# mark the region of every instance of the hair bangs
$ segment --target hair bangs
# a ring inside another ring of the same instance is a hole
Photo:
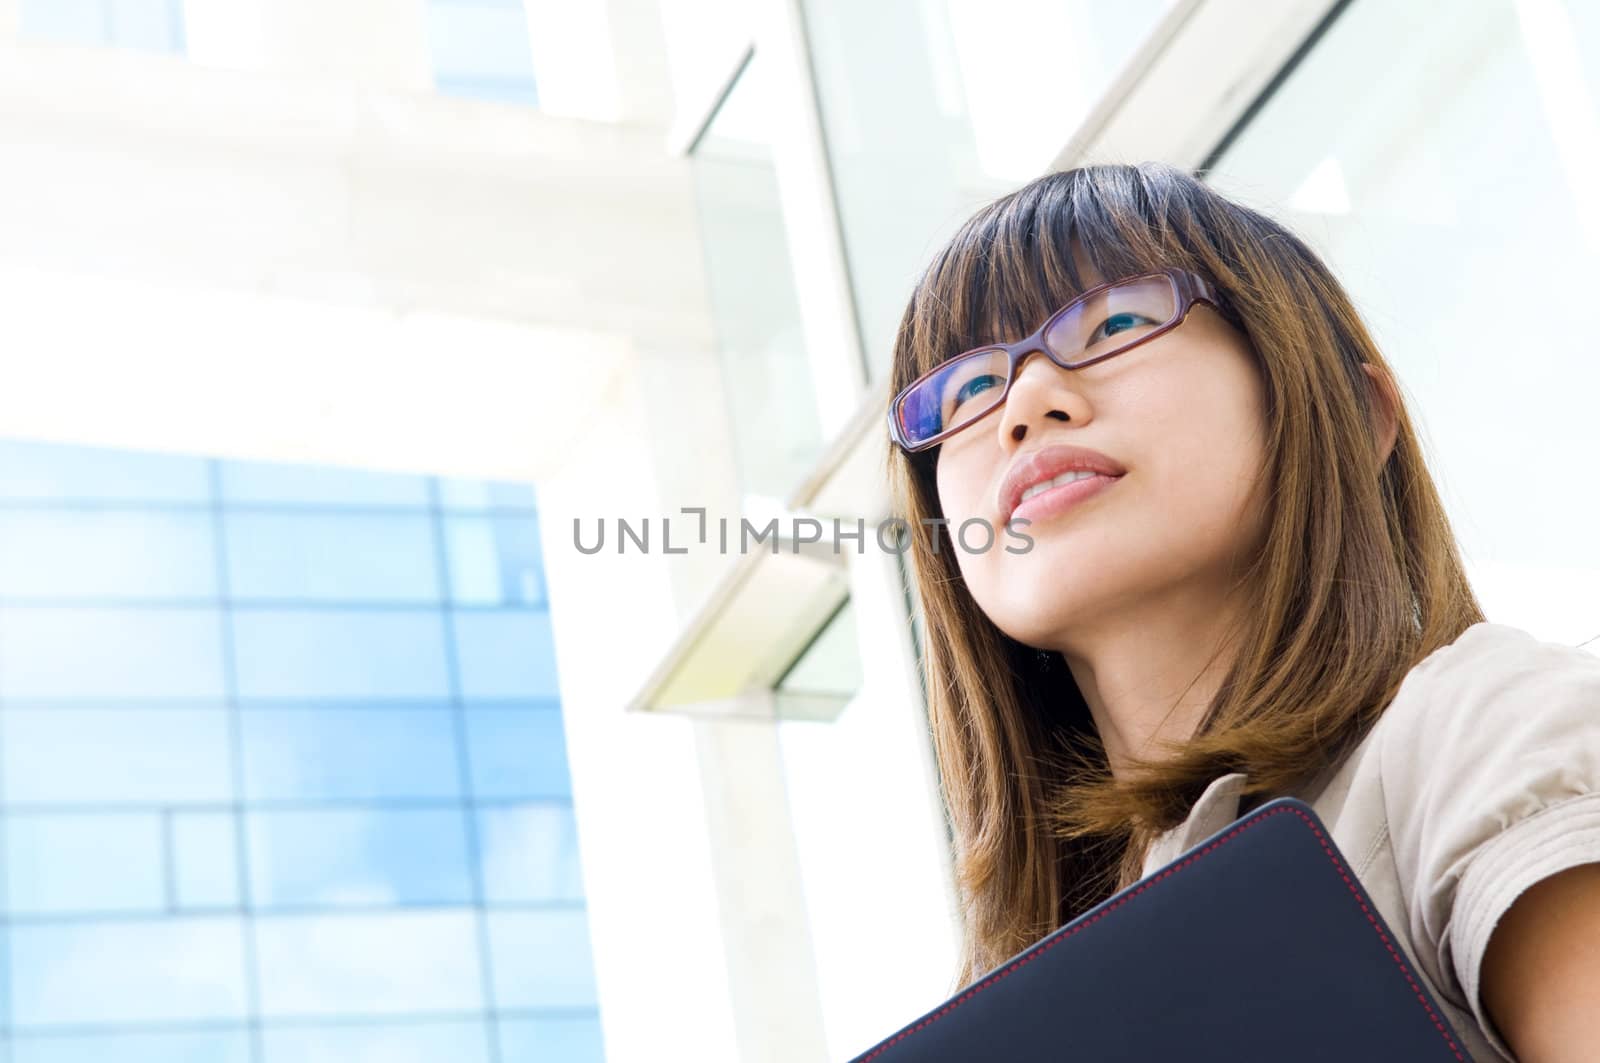
[[[1193,256],[1157,234],[1169,233],[1146,191],[1137,181],[1119,180],[1117,174],[1077,171],[1072,181],[1036,182],[990,204],[968,221],[955,235],[919,279],[906,311],[900,342],[909,357],[896,358],[893,386],[896,391],[946,360],[969,349],[1018,340],[1040,326],[1049,315],[1098,284],[1175,265],[1189,265]]]

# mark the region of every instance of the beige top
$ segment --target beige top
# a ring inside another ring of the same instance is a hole
[[[1549,874],[1600,859],[1600,658],[1583,649],[1540,641],[1518,627],[1479,622],[1410,670],[1389,706],[1356,750],[1298,796],[1313,807],[1471,1054],[1478,1061],[1515,1060],[1484,1011],[1479,995],[1479,967],[1493,927],[1519,894]],[[1142,867],[1146,877],[1237,818],[1243,772],[1214,779],[1184,822],[1156,839]]]

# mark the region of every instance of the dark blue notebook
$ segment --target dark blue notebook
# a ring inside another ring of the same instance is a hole
[[[854,1063],[960,1063],[975,1061],[1061,1061],[1065,1063],[1148,1063],[1171,1060],[1241,1063],[1467,1062],[1466,1050],[1312,809],[1297,799],[1281,798],[1262,805],[1156,871],[1044,938],[855,1059]]]

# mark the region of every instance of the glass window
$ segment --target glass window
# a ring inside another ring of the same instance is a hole
[[[586,1016],[556,1016],[520,1019],[501,1019],[498,1024],[501,1063],[540,1063],[557,1059],[565,1063],[604,1063],[604,1054],[600,1020],[598,1015]]]
[[[474,795],[480,798],[571,797],[571,788],[562,718],[560,708],[466,709],[466,719]]]
[[[431,519],[428,515],[231,512],[225,519],[230,594],[238,599],[399,602],[437,602],[440,595],[437,558]]]
[[[395,1024],[368,1024],[313,1027],[267,1027],[262,1033],[265,1063],[488,1063],[487,1028],[480,1022],[429,1023],[411,1021]],[[550,1056],[551,1063],[566,1063],[566,1057]]]
[[[453,478],[439,478],[438,483],[440,505],[450,510],[474,511],[481,510],[537,510],[536,489],[533,484],[509,482],[472,480]]]
[[[884,0],[869,5],[849,0],[804,0],[804,13],[840,222],[869,370],[875,378],[886,373],[895,334],[913,283],[931,253],[980,205],[1046,170],[1171,4],[1173,0],[999,0]],[[1062,62],[996,62],[994,57],[1018,55],[1018,27],[1026,27],[1026,39],[1063,55]]]
[[[479,1011],[484,1007],[474,916],[468,910],[397,913],[260,917],[256,924],[261,1010],[267,1017],[389,1015],[410,1013]]]
[[[1591,355],[1589,308],[1600,269],[1600,196],[1587,158],[1595,139],[1590,100],[1600,95],[1600,9],[1588,4],[1519,5],[1500,0],[1466,0],[1441,21],[1419,6],[1351,3],[1212,167],[1208,178],[1222,189],[1282,220],[1316,247],[1348,290],[1410,402],[1480,599],[1489,615],[1573,643],[1599,632],[1593,591],[1600,591],[1594,529],[1600,525],[1600,494],[1576,486],[1593,481],[1593,457],[1600,449],[1591,407],[1600,386],[1600,362]],[[1501,415],[1494,431],[1484,430],[1487,410]]]
[[[437,89],[441,94],[534,106],[538,103],[527,20],[520,0],[428,0],[428,35]]]
[[[17,511],[0,511],[0,595],[55,598],[208,598],[216,596],[216,567],[210,514],[173,512]]]
[[[597,1006],[586,910],[580,909],[489,913],[489,923],[493,973],[497,1006],[502,1009],[548,1007],[593,1007]]]
[[[185,25],[183,15],[183,0],[105,0],[109,12],[110,42],[115,45],[177,55],[185,53]]]
[[[241,923],[226,917],[165,918],[157,920],[103,921],[32,925],[13,923],[8,927],[11,970],[22,974],[11,978],[11,1018],[14,1029],[50,1024],[141,1023],[244,1019],[245,1003]]]
[[[477,605],[545,605],[545,596],[538,522],[533,516],[453,517],[444,521],[452,600],[458,603]]]
[[[745,67],[693,152],[693,172],[711,305],[718,333],[726,406],[705,413],[730,419],[742,491],[782,499],[795,490],[822,451],[815,388],[806,351],[776,175],[769,144],[770,124],[762,62],[758,53]]]
[[[174,902],[179,909],[229,908],[239,905],[239,873],[236,816],[225,812],[174,812],[168,814],[171,851],[172,890]]]
[[[443,698],[451,694],[445,662],[442,617],[437,611],[328,609],[322,610],[253,609],[236,609],[229,615],[234,635],[239,694],[241,698]]]
[[[145,452],[0,439],[0,499],[15,501],[122,501],[209,504],[211,500],[210,472],[206,459]],[[74,12],[89,6],[80,0],[28,0],[24,16],[25,32],[28,18],[59,12],[63,20],[84,17]]]
[[[3,790],[5,802],[68,804],[124,803],[169,804],[229,802],[234,796],[226,709],[32,709],[8,708],[0,713],[0,756],[3,760]]]
[[[253,902],[259,907],[338,906],[375,907],[417,903],[469,902],[472,896],[466,851],[464,816],[460,809],[371,809],[252,812],[246,814]]]
[[[776,684],[776,703],[780,717],[803,719],[835,719],[861,687],[863,681],[861,660],[853,609],[847,599]]]
[[[83,45],[112,45],[170,54],[182,54],[185,50],[182,0],[21,0],[21,27],[24,34],[56,42]]]
[[[125,1032],[97,1034],[12,1035],[10,1063],[161,1063],[251,1063],[247,1034],[241,1028],[234,1030],[204,1030],[151,1033]]]
[[[134,814],[12,814],[0,820],[5,842],[6,907],[14,914],[162,911],[167,907],[163,818],[155,813]]]
[[[469,699],[506,699],[559,696],[550,614],[544,611],[463,611],[454,613],[454,627],[462,697]]]
[[[219,612],[208,608],[124,609],[0,606],[0,698],[149,698],[172,697],[221,699],[224,695]]]
[[[303,505],[428,507],[431,503],[427,479],[423,476],[323,465],[283,464],[229,460],[220,462],[222,499],[229,504],[284,504]]]
[[[476,812],[485,901],[493,903],[583,900],[584,893],[575,818],[570,804],[545,803],[480,809]]]
[[[24,34],[64,43],[101,45],[110,43],[109,14],[105,0],[21,0],[21,29]]]
[[[403,709],[348,709],[309,707],[277,710],[254,708],[241,712],[245,797],[252,801],[363,800],[406,798],[460,798],[461,772],[453,712],[447,708]]]

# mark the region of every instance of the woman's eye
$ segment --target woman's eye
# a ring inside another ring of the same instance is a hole
[[[982,392],[992,387],[999,385],[1000,381],[997,376],[990,374],[974,377],[963,383],[956,393],[953,400],[953,407],[958,408]]]
[[[1137,327],[1142,324],[1155,324],[1151,319],[1142,315],[1130,312],[1124,312],[1109,316],[1096,330],[1091,341],[1110,337],[1129,329]]]

